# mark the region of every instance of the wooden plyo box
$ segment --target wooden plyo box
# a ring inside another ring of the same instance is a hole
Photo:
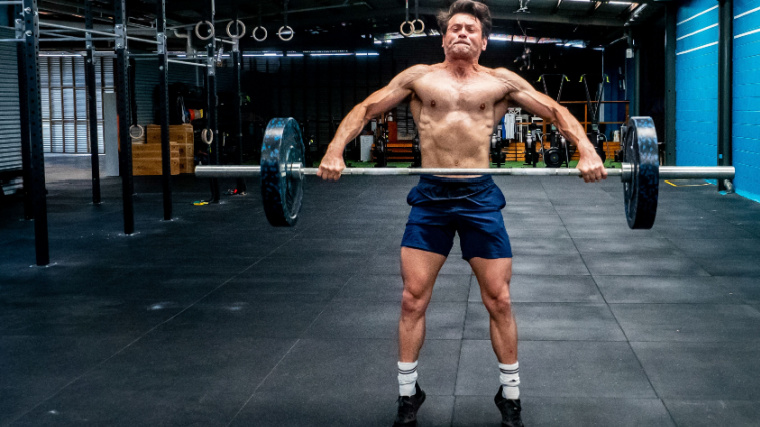
[[[154,175],[162,175],[162,157],[161,144],[133,144],[132,149],[133,175],[137,176]],[[180,173],[180,166],[179,145],[174,142],[170,143],[171,149],[170,160],[171,168],[171,174],[176,175]]]
[[[169,125],[170,136],[169,141],[181,144],[194,143],[193,128],[191,124],[183,124],[179,125]],[[149,144],[161,144],[161,129],[160,125],[150,124],[146,126],[147,142]]]
[[[194,173],[194,144],[191,142],[184,144],[178,144],[179,150],[179,163],[180,173]]]
[[[194,173],[194,136],[192,124],[182,124],[180,125],[170,125],[170,143],[177,145],[179,151],[177,156],[174,155],[174,148],[172,148],[172,159],[178,159],[179,165],[179,173]],[[161,145],[161,129],[160,125],[151,124],[146,126],[146,145]],[[174,170],[172,165],[172,172],[174,175]]]

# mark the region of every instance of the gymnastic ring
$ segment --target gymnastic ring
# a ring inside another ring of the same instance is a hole
[[[131,125],[129,129],[129,134],[132,139],[138,139],[143,137],[144,135],[144,127],[140,125]],[[133,131],[136,129],[138,132],[136,135]]]
[[[215,33],[213,25],[208,21],[200,21],[196,24],[195,29],[195,33],[198,39],[203,40],[208,40],[214,37]],[[200,26],[205,23],[206,24],[209,30],[209,35],[205,37],[201,36],[200,33]]]
[[[206,128],[201,131],[201,137],[202,141],[208,145],[209,145],[213,143],[213,133],[210,128]]]
[[[242,21],[238,20],[233,20],[235,21],[231,21],[227,24],[226,31],[228,36],[234,40],[242,38],[245,35],[246,31],[246,27],[244,23]],[[231,35],[230,28],[233,23],[237,24],[236,25],[236,31],[241,25],[242,27],[242,31],[235,35]]]
[[[262,26],[258,26],[254,28],[252,32],[252,36],[256,41],[260,42],[266,40],[268,35],[266,28]],[[260,38],[256,35],[259,29],[261,29],[262,30],[264,35]]]
[[[400,26],[400,32],[403,36],[408,37],[414,34],[414,25],[413,21],[404,21]],[[408,24],[409,26],[409,31],[407,32],[404,31],[404,26]]]
[[[419,19],[415,19],[412,23],[411,26],[412,24],[413,33],[416,34],[421,34],[423,33],[425,29],[425,25],[423,21]],[[418,31],[416,28],[415,22],[416,23],[419,22],[420,24],[420,28]]]
[[[283,41],[289,41],[293,38],[294,34],[294,33],[293,29],[289,26],[283,26],[281,27],[280,27],[277,33],[279,38]],[[290,31],[290,37],[288,38],[283,37],[282,33],[285,31]]]

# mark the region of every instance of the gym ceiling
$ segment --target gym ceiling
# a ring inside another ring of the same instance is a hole
[[[386,34],[399,32],[400,25],[406,18],[406,0],[215,0],[215,17],[219,34],[223,32],[227,21],[238,18],[242,20],[250,31],[259,24],[266,27],[269,33],[268,41],[259,44],[249,36],[240,43],[243,49],[282,47],[282,42],[276,36],[277,29],[284,24],[284,12],[287,7],[287,24],[296,31],[292,46],[296,49],[314,39],[322,40],[322,48],[339,48],[340,41],[356,36],[372,34],[376,38],[381,38]],[[645,28],[661,24],[666,1],[640,0],[634,1],[546,0],[487,0],[493,16],[493,33],[584,42],[587,47],[605,46],[623,37],[628,28]],[[204,19],[204,13],[209,7],[211,0],[166,0],[168,27],[190,26]],[[51,22],[59,21],[72,22],[83,21],[83,1],[71,0],[40,0],[38,4],[42,19]],[[155,17],[155,0],[127,0],[129,23],[134,26],[152,27]],[[417,8],[420,19],[424,21],[427,35],[437,35],[436,13],[450,4],[448,0],[418,0]],[[93,0],[96,24],[109,25],[113,13],[113,0]],[[409,20],[415,19],[415,0],[408,0]]]

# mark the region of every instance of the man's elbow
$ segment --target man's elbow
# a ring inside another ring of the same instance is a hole
[[[557,117],[565,117],[569,115],[571,115],[570,114],[569,110],[565,107],[559,104],[557,104],[552,110],[554,115]]]
[[[365,123],[379,116],[382,112],[370,105],[361,104],[356,107],[361,109],[359,112]]]
[[[577,121],[573,115],[569,111],[567,108],[558,104],[551,109],[551,113],[554,115],[553,120],[554,122],[561,121],[566,123],[569,122]]]

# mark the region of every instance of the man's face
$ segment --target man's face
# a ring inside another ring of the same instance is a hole
[[[443,46],[446,57],[452,59],[468,59],[472,58],[477,59],[482,51],[486,50],[487,39],[482,36],[482,27],[480,21],[472,15],[461,13],[454,15],[450,20],[448,26],[447,31],[443,38]]]

